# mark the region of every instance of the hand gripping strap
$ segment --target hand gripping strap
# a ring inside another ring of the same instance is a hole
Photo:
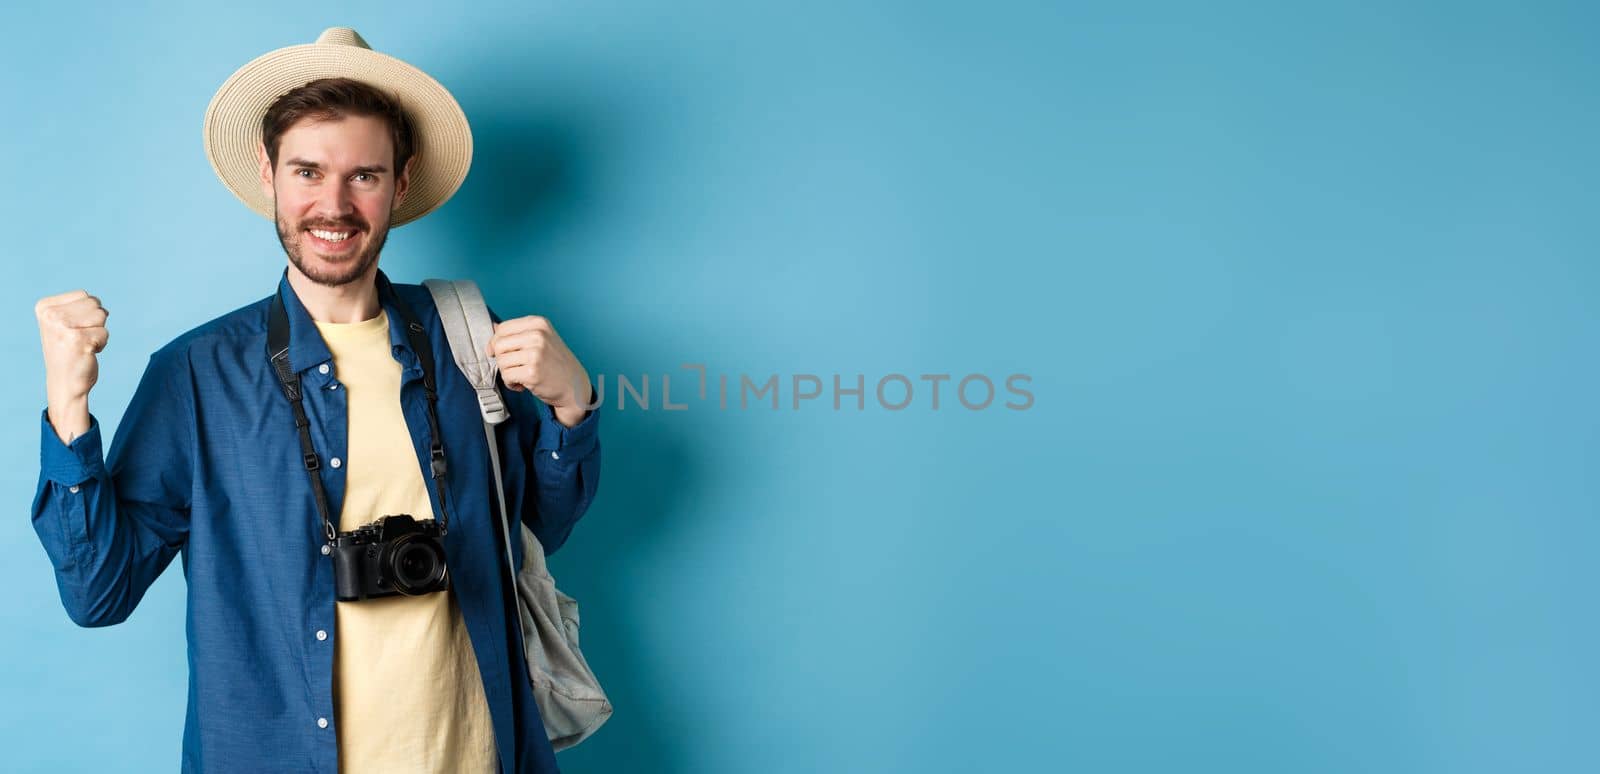
[[[476,392],[484,420],[488,425],[497,425],[509,418],[509,411],[496,385],[497,368],[496,359],[485,354],[485,349],[494,332],[493,323],[478,287],[470,280],[427,279],[423,284],[431,291],[440,315],[454,359]]]

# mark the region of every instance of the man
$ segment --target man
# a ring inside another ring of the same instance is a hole
[[[418,285],[392,284],[376,265],[389,229],[436,209],[458,189],[470,162],[470,133],[455,101],[437,82],[397,59],[373,52],[353,30],[333,27],[312,44],[273,51],[240,69],[219,91],[207,113],[206,150],[221,178],[239,198],[273,221],[289,261],[274,294],[188,331],[153,353],[106,457],[87,400],[108,335],[101,299],[82,290],[43,298],[36,307],[46,367],[48,405],[42,418],[41,473],[32,516],[70,618],[84,627],[124,621],[174,556],[181,553],[188,587],[187,632],[191,670],[182,762],[183,771],[557,772],[554,756],[529,686],[508,583],[486,444],[475,394],[456,366],[429,291]],[[512,417],[498,428],[507,510],[533,529],[547,554],[560,547],[595,495],[601,467],[591,378],[547,320],[533,315],[506,320],[490,312],[497,326],[484,354],[495,356]],[[346,600],[335,593],[357,576],[340,561],[347,533],[398,513],[441,531],[443,574],[401,593]],[[306,433],[270,359],[286,353],[283,376],[298,379]],[[271,353],[273,320],[287,321],[286,348]],[[429,349],[437,401],[427,387]]]

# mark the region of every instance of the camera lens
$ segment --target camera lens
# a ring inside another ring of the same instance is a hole
[[[394,588],[404,594],[419,594],[435,590],[445,573],[445,558],[438,543],[422,535],[406,535],[394,540],[389,547],[388,555],[382,565]]]
[[[424,582],[431,573],[436,564],[434,556],[424,548],[419,546],[414,546],[404,551],[396,558],[397,577],[407,585],[416,585]]]

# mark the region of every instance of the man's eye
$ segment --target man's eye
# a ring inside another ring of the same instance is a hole
[[[302,173],[310,173],[314,174],[314,170],[311,170],[307,168],[301,168],[296,170],[296,175],[298,176]]]
[[[372,176],[366,173],[358,173],[355,177],[372,179]]]

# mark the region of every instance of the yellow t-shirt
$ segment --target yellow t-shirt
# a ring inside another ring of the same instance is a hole
[[[487,773],[495,771],[497,757],[490,714],[472,644],[452,589],[413,597],[401,595],[336,604],[334,692],[340,770],[343,774],[433,772]],[[434,518],[427,487],[400,404],[401,366],[391,352],[387,314],[382,309],[374,319],[346,324],[315,322],[333,357],[338,390],[345,390],[348,409],[348,448],[343,464],[347,483],[338,530],[351,531],[383,515],[406,513],[419,520]]]

